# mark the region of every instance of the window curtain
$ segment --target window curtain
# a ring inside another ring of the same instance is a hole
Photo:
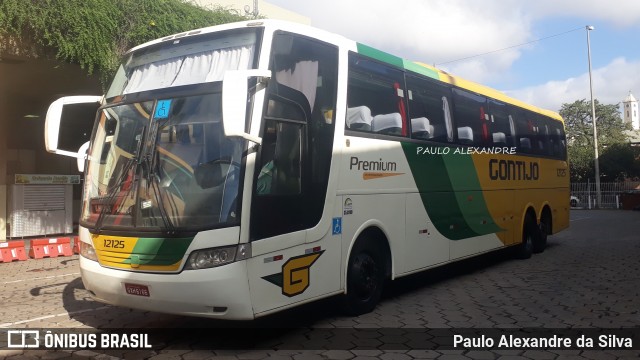
[[[253,46],[240,46],[178,57],[142,65],[134,69],[123,92],[125,94],[162,88],[216,81],[222,81],[225,71],[232,70],[249,69],[253,55]]]
[[[276,73],[276,78],[277,82],[302,92],[306,97],[308,99],[311,111],[313,112],[318,81],[318,61],[301,61],[296,63],[294,69],[283,70]]]

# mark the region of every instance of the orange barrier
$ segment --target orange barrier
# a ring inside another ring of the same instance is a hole
[[[27,260],[26,252],[24,245],[24,241],[9,241],[0,243],[0,262],[10,262],[18,260]]]
[[[71,256],[73,255],[73,251],[71,247],[71,242],[69,237],[64,237],[66,238],[58,238],[58,252],[60,256]]]
[[[49,244],[50,239],[35,239],[31,241],[31,246],[29,252],[29,257],[36,259],[39,259],[47,257],[58,257],[57,244],[55,243]]]
[[[48,257],[69,256],[73,255],[69,236],[64,238],[37,239],[31,240],[31,247],[29,251],[29,255],[31,258],[38,259]]]
[[[78,236],[74,236],[73,239],[73,244],[72,251],[73,249],[73,254],[78,254],[80,253],[79,246],[80,243],[79,238]]]

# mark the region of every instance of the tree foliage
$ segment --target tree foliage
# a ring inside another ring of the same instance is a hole
[[[617,143],[605,148],[600,158],[601,167],[600,167],[603,174],[603,181],[623,181],[629,179],[637,180],[640,175],[640,148],[631,146],[627,143]]]
[[[591,102],[583,99],[570,104],[563,104],[560,111],[560,115],[564,118],[567,138],[570,145],[581,146],[590,146],[593,150],[593,127],[591,106]],[[607,105],[601,104],[597,99],[594,100],[595,106],[596,122],[598,137],[599,149],[615,143],[625,142],[626,138],[624,134],[624,130],[629,130],[628,124],[623,123],[617,104]]]
[[[116,68],[120,58],[127,49],[147,41],[165,36],[198,28],[236,21],[245,20],[242,16],[222,8],[205,9],[180,0],[1,0],[0,5],[0,51],[25,54],[37,57],[54,57],[60,60],[78,64],[89,73],[98,72],[104,80],[110,78]],[[28,49],[24,47],[36,47]]]
[[[640,168],[637,151],[631,148],[625,134],[625,130],[630,130],[629,124],[623,123],[617,104],[605,105],[595,100],[595,108],[601,181],[615,181],[640,175],[636,169]],[[571,182],[584,182],[595,177],[595,158],[591,102],[584,99],[568,104],[563,104],[559,114],[564,118],[568,145],[568,152],[570,164]]]

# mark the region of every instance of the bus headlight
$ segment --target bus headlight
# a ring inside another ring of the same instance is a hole
[[[90,260],[97,261],[98,261],[97,256],[97,255],[93,246],[87,243],[81,241],[79,244],[80,255]]]
[[[251,256],[250,245],[246,244],[240,244],[242,245],[206,249],[196,250],[191,253],[188,258],[184,270],[192,270],[210,268],[223,265],[248,258]]]

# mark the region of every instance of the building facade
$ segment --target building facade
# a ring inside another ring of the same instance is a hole
[[[44,122],[48,105],[57,98],[68,95],[93,94],[100,94],[102,90],[97,76],[89,76],[79,66],[46,59],[37,59],[4,53],[0,58],[0,126],[0,240],[10,237],[21,237],[20,232],[16,233],[16,215],[20,214],[21,224],[33,227],[42,227],[44,232],[48,232],[46,219],[62,210],[76,222],[79,216],[81,184],[71,184],[72,200],[71,205],[36,194],[29,192],[25,194],[20,192],[27,186],[31,186],[26,190],[42,190],[46,184],[28,185],[16,180],[18,175],[79,175],[75,159],[47,153],[44,146]],[[38,201],[43,207],[37,206],[28,200]],[[24,195],[24,199],[16,199],[19,193]],[[70,194],[64,194],[65,199]]]
[[[638,102],[630,91],[627,97],[622,101],[623,121],[626,123],[630,123],[634,131],[640,130],[640,114],[638,110]]]

